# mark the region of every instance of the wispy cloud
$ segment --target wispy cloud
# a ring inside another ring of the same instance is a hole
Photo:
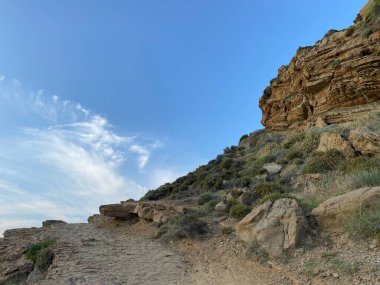
[[[0,75],[0,114],[0,130],[3,134],[0,138],[0,235],[6,228],[36,225],[36,221],[47,219],[62,219],[73,222],[82,221],[89,215],[97,212],[98,205],[133,198],[137,199],[143,195],[147,189],[121,171],[131,171],[135,167],[141,170],[147,166],[153,151],[163,145],[158,139],[145,140],[136,135],[126,136],[117,134],[106,118],[83,107],[79,103],[61,99],[58,95],[46,95],[44,91],[30,92],[24,90],[20,82],[16,80],[8,80]],[[162,173],[156,181],[163,182],[174,177],[169,173]]]

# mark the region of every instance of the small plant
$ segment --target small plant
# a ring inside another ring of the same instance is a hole
[[[230,209],[230,216],[236,219],[241,219],[243,218],[250,213],[251,210],[250,207],[247,206],[242,204],[234,204],[236,205],[232,205]]]
[[[332,61],[332,67],[334,67],[334,68],[339,66],[340,64],[341,66],[342,60],[338,58]]]
[[[314,200],[305,200],[305,199],[300,201],[301,207],[309,213],[311,213],[311,212],[314,208],[318,207],[321,202],[322,201]]]
[[[353,159],[348,160],[342,163],[340,170],[345,173],[348,174],[354,173],[362,171],[367,171],[375,169],[380,169],[380,159],[378,156],[372,157],[360,156]]]
[[[43,241],[33,244],[27,249],[26,254],[27,259],[31,260],[35,264],[38,257],[38,256],[42,250],[52,247],[55,243],[55,241],[53,240],[46,240],[44,241]]]
[[[172,241],[184,238],[193,238],[198,237],[206,233],[206,226],[207,226],[205,222],[199,219],[199,214],[195,212],[191,212],[184,215],[175,215],[171,216],[165,224],[161,225],[158,231],[154,237],[159,238],[165,242]]]
[[[375,228],[380,222],[380,205],[376,205],[367,209],[362,209],[353,215],[347,217],[344,222],[345,227],[351,238],[355,239],[359,239],[371,237],[380,240],[380,234]]]
[[[349,181],[353,189],[356,189],[364,187],[368,187],[379,186],[380,184],[380,169],[370,169],[372,170],[364,171],[360,171],[356,173],[351,174],[349,177]]]
[[[53,251],[49,248],[44,248],[46,249],[42,249],[37,256],[36,260],[35,265],[40,272],[46,272],[50,266],[53,262],[54,256],[55,256]]]
[[[247,244],[246,250],[245,253],[246,257],[254,259],[256,259],[260,262],[262,263],[266,262],[269,256],[267,252],[259,245],[256,239],[251,239]]]
[[[210,192],[206,192],[202,194],[199,199],[198,202],[199,205],[202,205],[214,199],[214,195]]]
[[[271,193],[276,192],[283,192],[283,188],[281,184],[274,182],[266,182],[264,183],[256,184],[254,187],[255,192],[258,197],[262,197]]]
[[[307,162],[304,169],[304,173],[325,173],[331,171],[336,170],[339,166],[345,159],[344,155],[340,152],[336,150],[330,150],[324,153],[317,153],[307,161]]]
[[[287,198],[294,198],[290,196],[289,195],[277,192],[275,192],[264,196],[260,199],[258,203],[261,204],[263,204],[268,201],[272,201],[273,202],[280,199]]]
[[[312,277],[318,274],[319,270],[320,262],[314,259],[310,259],[312,260],[307,261],[304,266],[304,271],[309,275],[307,276]]]
[[[227,235],[231,235],[234,231],[234,229],[232,227],[228,226],[223,226],[221,230],[222,234]]]

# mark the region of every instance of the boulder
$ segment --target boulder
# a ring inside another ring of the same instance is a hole
[[[153,220],[154,214],[155,214],[155,210],[150,204],[146,203],[139,203],[139,204],[135,211],[136,211],[138,216],[141,218],[148,220]],[[160,211],[158,210],[156,210],[156,211]],[[157,213],[156,214],[157,216]]]
[[[321,134],[320,141],[319,145],[317,149],[317,152],[326,152],[333,149],[337,150],[341,152],[347,157],[354,157],[355,155],[354,149],[351,146],[345,139],[341,137],[341,135],[334,133],[328,133],[326,132]]]
[[[279,173],[281,171],[282,167],[281,165],[274,163],[267,163],[263,165],[263,167],[270,175]]]
[[[379,133],[371,132],[368,128],[362,127],[354,130],[350,131],[349,137],[348,139],[355,149],[357,151],[365,155],[376,154],[380,154],[380,135]]]
[[[225,202],[223,201],[219,202],[215,207],[215,210],[219,212],[225,212],[227,208],[227,206]]]
[[[137,203],[133,204],[115,204],[103,205],[99,207],[99,211],[102,216],[104,216],[122,219],[128,219],[135,218],[136,214],[135,212],[134,212],[137,205]]]
[[[310,229],[307,221],[303,214],[302,210],[295,199],[284,198],[274,201],[268,201],[265,203],[254,208],[251,213],[241,220],[236,227],[236,234],[239,239],[248,242],[253,239],[257,240],[258,244],[269,254],[277,257],[287,252],[292,252],[296,247],[310,238]]]
[[[42,224],[42,225],[44,228],[49,227],[53,225],[59,225],[57,226],[62,225],[67,223],[61,220],[45,220],[47,221],[43,221]]]
[[[343,224],[345,219],[359,210],[366,207],[375,206],[380,207],[380,187],[367,187],[349,192],[345,194],[333,197],[322,203],[317,208],[313,209],[312,214],[315,216],[320,228],[336,234],[340,234],[344,231]]]

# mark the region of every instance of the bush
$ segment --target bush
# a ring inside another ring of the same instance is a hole
[[[264,196],[260,199],[258,203],[260,204],[264,204],[265,202],[269,201],[269,200],[273,202],[280,199],[286,198],[290,198],[294,199],[294,198],[286,194],[281,193],[277,192],[275,192]]]
[[[283,188],[281,184],[274,182],[266,182],[264,183],[256,184],[254,187],[255,193],[258,197],[262,197],[269,194],[269,193],[276,192],[283,192]]]
[[[222,227],[221,232],[223,233],[221,234],[228,235],[229,235],[233,233],[234,231],[235,230],[231,227],[229,226],[227,227]]]
[[[29,247],[26,252],[26,257],[34,263],[36,263],[36,261],[41,251],[47,248],[48,248],[52,247],[55,243],[55,241],[53,240],[46,240],[34,244]]]
[[[298,201],[300,202],[300,206],[309,213],[311,213],[311,212],[314,208],[318,207],[321,202],[322,201],[314,200],[300,200],[302,201]]]
[[[304,173],[325,173],[331,171],[336,170],[339,166],[345,159],[344,155],[340,152],[336,150],[331,150],[324,153],[317,153],[307,161],[307,162],[304,169]]]
[[[356,189],[364,187],[369,187],[380,186],[380,169],[370,169],[372,170],[364,171],[360,171],[349,176],[349,182],[352,188],[352,189]]]
[[[206,192],[202,194],[199,199],[198,202],[199,205],[202,205],[214,199],[214,195],[210,192]]]
[[[380,225],[380,205],[369,208],[363,209],[345,219],[344,223],[345,227],[351,238],[356,239],[368,238],[368,237],[380,239],[380,232],[375,230],[375,226]]]
[[[53,262],[54,257],[54,253],[50,248],[46,248],[42,250],[41,250],[37,256],[36,262],[35,265],[40,272],[44,272],[47,271],[50,266]]]
[[[362,171],[366,171],[374,169],[380,169],[380,158],[378,157],[373,157],[359,156],[359,157],[352,159],[343,162],[340,168],[341,171],[347,174],[349,174]]]
[[[243,218],[250,213],[251,210],[250,207],[247,206],[242,204],[234,204],[236,205],[232,205],[230,209],[230,216],[237,219],[241,219]]]
[[[220,168],[222,169],[226,169],[230,168],[233,164],[233,160],[230,158],[225,158],[225,160],[224,158],[220,164]]]
[[[199,214],[194,212],[183,215],[174,215],[170,217],[166,223],[161,226],[155,236],[155,237],[160,239],[166,242],[180,239],[188,237],[189,238],[193,238],[198,237],[206,232],[206,228],[207,224],[203,221],[199,219]]]

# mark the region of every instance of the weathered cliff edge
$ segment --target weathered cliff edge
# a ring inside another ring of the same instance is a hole
[[[367,5],[363,8],[355,21],[354,25],[341,31],[331,30],[326,34],[322,40],[316,42],[315,46],[300,47],[288,66],[282,66],[278,71],[278,76],[271,81],[270,86],[266,88],[259,104],[263,112],[262,125],[271,130],[283,130],[291,128],[306,128],[318,124],[325,123],[329,124],[350,121],[371,111],[379,108],[380,90],[380,18],[376,17],[379,7],[376,1],[369,1]]]

